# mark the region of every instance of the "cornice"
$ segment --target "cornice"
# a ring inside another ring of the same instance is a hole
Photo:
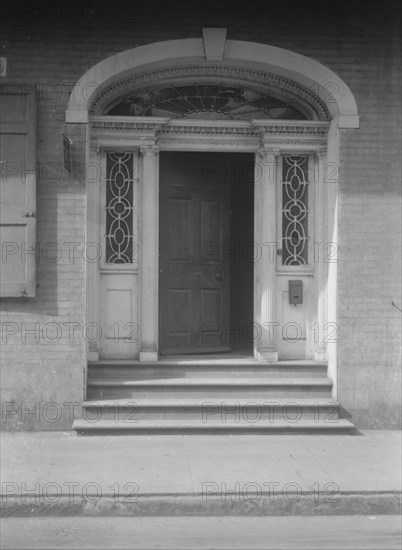
[[[133,130],[137,131],[154,133],[168,123],[170,119],[169,118],[149,117],[114,117],[105,116],[101,117],[90,117],[90,127],[92,131],[100,130],[127,131]]]
[[[322,121],[295,121],[253,120],[251,123],[254,129],[255,133],[262,135],[267,134],[289,134],[293,135],[298,134],[303,135],[326,136],[329,128],[329,123]]]
[[[166,135],[179,134],[193,134],[256,136],[262,136],[266,134],[320,136],[326,137],[330,123],[319,121],[287,121],[265,120],[238,121],[202,120],[180,121],[167,118],[139,117],[90,117],[90,129],[92,135],[102,132],[137,132],[142,135],[149,134],[153,135],[160,134]]]

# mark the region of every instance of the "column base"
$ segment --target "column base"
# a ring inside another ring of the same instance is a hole
[[[326,351],[325,349],[317,349],[314,353],[314,360],[317,361],[325,361],[327,360],[327,356]]]
[[[139,356],[139,360],[145,362],[153,362],[158,361],[158,352],[154,351],[140,351]]]
[[[90,342],[88,347],[87,360],[89,362],[98,362],[99,360],[99,351],[97,343],[93,342]]]
[[[258,361],[273,362],[278,362],[278,353],[277,351],[269,350],[256,350],[255,353],[255,357]]]

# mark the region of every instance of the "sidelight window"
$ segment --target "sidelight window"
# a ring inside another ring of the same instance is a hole
[[[309,155],[284,155],[281,160],[281,168],[282,176],[281,180],[282,202],[281,208],[282,212],[281,248],[282,250],[282,266],[308,266],[309,232]]]
[[[106,262],[110,264],[129,264],[133,263],[134,248],[133,230],[134,212],[133,196],[134,198],[134,153],[128,152],[108,152],[106,155]]]

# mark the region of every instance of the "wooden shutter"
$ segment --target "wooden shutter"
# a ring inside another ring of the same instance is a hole
[[[36,282],[36,263],[35,259],[36,229],[36,130],[35,92],[16,92],[8,91],[5,85],[0,91],[0,192],[0,228],[1,250],[0,273],[0,295],[4,297],[35,296]]]

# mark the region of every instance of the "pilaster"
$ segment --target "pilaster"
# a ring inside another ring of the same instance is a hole
[[[140,299],[141,308],[140,337],[140,361],[156,361],[158,357],[158,277],[159,273],[158,264],[158,239],[159,217],[159,187],[158,156],[159,150],[154,143],[145,145],[140,147],[140,152],[142,156],[142,211],[140,261],[141,292]]]
[[[325,227],[326,214],[325,210],[326,200],[326,185],[324,179],[324,166],[326,165],[327,153],[326,149],[317,149],[316,156],[318,167],[317,174],[317,178],[315,182],[315,233],[318,244],[318,249],[319,253],[315,267],[315,279],[314,283],[317,300],[317,316],[318,328],[316,340],[314,343],[314,358],[318,361],[324,361],[327,359],[326,352],[325,337],[326,333],[324,329],[326,321],[326,307],[327,275],[327,265],[324,260],[326,253],[325,243],[327,242]]]
[[[255,198],[255,241],[260,245],[261,256],[255,265],[255,314],[256,322],[259,327],[259,332],[255,348],[254,354],[257,359],[263,361],[278,361],[278,355],[276,341],[276,255],[278,243],[276,241],[276,195],[277,163],[279,151],[264,146],[258,150],[256,157]]]

